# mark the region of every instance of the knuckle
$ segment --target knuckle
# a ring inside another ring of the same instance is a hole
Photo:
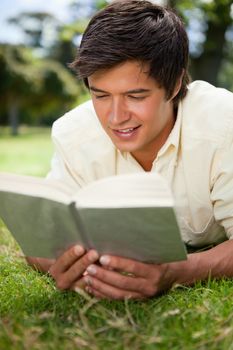
[[[90,262],[92,263],[96,261],[98,258],[99,260],[99,256],[97,252],[98,251],[96,251],[92,249],[92,250],[89,251],[87,255],[88,260],[89,264]]]
[[[156,286],[152,285],[149,285],[145,290],[145,295],[148,297],[150,297],[154,296],[157,292],[157,290]]]
[[[95,262],[96,258],[96,256],[95,252],[91,251],[88,253],[84,255],[86,256],[82,256],[84,257],[80,259],[80,263],[83,268],[85,268],[91,264]]]
[[[68,287],[67,283],[63,279],[60,279],[56,280],[56,287],[60,290],[66,290]]]
[[[97,276],[100,280],[105,281],[109,280],[108,279],[108,272],[110,271],[103,269],[97,267],[96,270],[95,276]]]
[[[158,288],[154,287],[153,287],[150,292],[150,296],[152,297],[156,295],[158,292]]]
[[[111,294],[111,299],[114,300],[121,300],[125,298],[125,296],[120,294],[113,294],[112,296]]]
[[[125,292],[125,291],[114,291],[113,293],[112,291],[111,299],[116,300],[124,300],[128,298],[128,294],[130,294]]]
[[[129,282],[128,278],[123,278],[121,284],[121,288],[125,290],[127,290],[129,286]]]

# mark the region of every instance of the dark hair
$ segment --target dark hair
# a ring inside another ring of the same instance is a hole
[[[125,61],[132,60],[137,60],[143,63],[149,63],[150,68],[149,75],[154,78],[159,85],[165,89],[167,98],[171,98],[178,80],[183,74],[181,89],[174,99],[174,106],[186,95],[189,78],[187,70],[188,62],[188,38],[181,19],[170,9],[153,4],[151,2],[142,0],[119,0],[112,3],[94,15],[85,30],[77,56],[71,66],[84,81],[85,84],[88,88],[88,83],[87,78],[95,72],[102,69],[109,69]]]

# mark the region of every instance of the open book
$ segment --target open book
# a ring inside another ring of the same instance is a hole
[[[0,217],[21,247],[26,256],[45,257],[49,258],[56,257],[73,244],[81,244],[87,249],[94,248],[101,254],[111,254],[130,258],[146,262],[159,263],[186,259],[186,250],[181,238],[174,209],[174,203],[171,193],[165,180],[159,174],[146,172],[110,177],[93,182],[75,193],[75,190],[58,181],[26,176],[0,173]]]

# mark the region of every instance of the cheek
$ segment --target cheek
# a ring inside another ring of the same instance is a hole
[[[152,126],[153,124],[157,124],[160,118],[160,111],[161,107],[156,104],[152,102],[148,102],[150,103],[140,105],[139,104],[135,110],[135,115],[137,115],[138,119],[147,124]]]

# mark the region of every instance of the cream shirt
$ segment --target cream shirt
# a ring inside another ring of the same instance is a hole
[[[189,85],[188,94],[179,105],[176,123],[166,142],[160,150],[153,164],[152,171],[157,171],[169,182],[175,198],[177,214],[183,240],[188,244],[198,247],[216,243],[233,238],[233,94],[226,90],[215,87],[203,81],[196,81]],[[97,118],[91,100],[69,112],[55,122],[52,131],[52,136],[55,146],[55,152],[49,177],[58,179],[73,185],[78,189],[95,180],[105,177],[119,174],[145,171],[129,153],[118,151],[102,128]]]

